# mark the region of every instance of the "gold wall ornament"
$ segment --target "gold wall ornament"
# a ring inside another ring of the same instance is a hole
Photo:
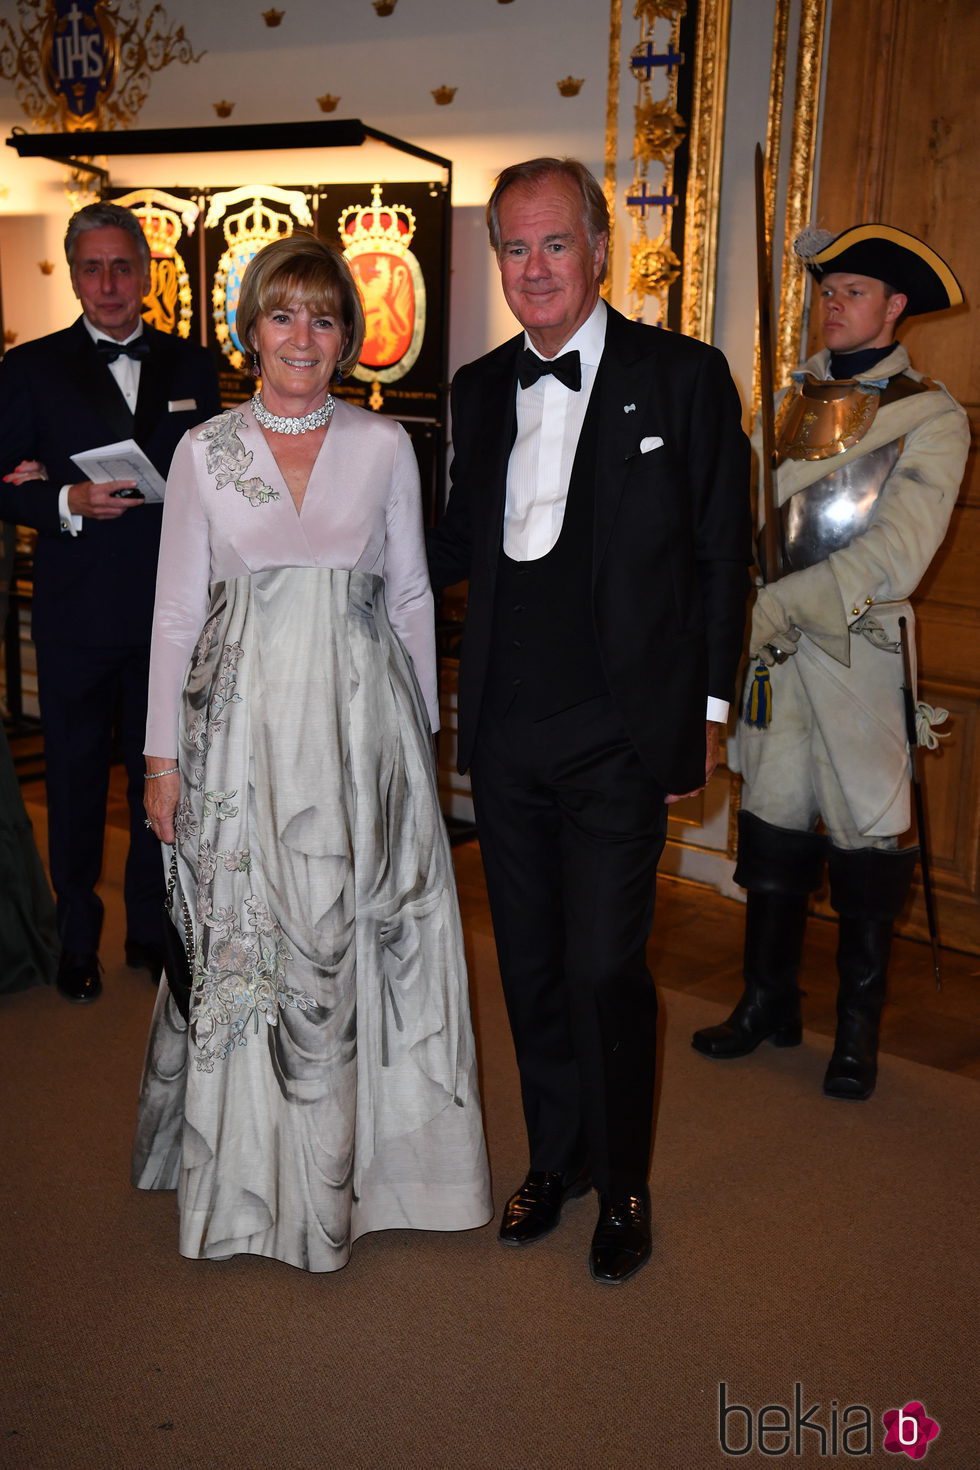
[[[55,268],[55,264],[45,259],[38,262],[38,266],[42,274],[49,277],[53,272]]]
[[[774,373],[777,384],[786,382],[802,353],[803,310],[808,276],[793,251],[793,242],[810,218],[814,181],[814,169],[826,15],[826,0],[801,0],[791,143],[784,224],[779,314],[774,356]]]
[[[725,97],[729,56],[730,22],[730,0],[701,0],[698,7],[685,211],[685,240],[681,297],[680,332],[711,342],[713,332],[718,248],[718,212],[724,139]]]
[[[194,53],[182,26],[174,27],[161,4],[154,4],[145,18],[140,12],[144,0],[16,0],[18,23],[0,16],[0,76],[13,82],[18,104],[37,131],[77,131],[131,127],[148,95],[151,76],[173,62],[197,62],[204,53]]]
[[[765,228],[767,245],[770,255],[770,268],[774,283],[777,277],[776,262],[772,259],[775,228],[776,190],[776,176],[782,144],[787,40],[791,0],[776,0],[773,36],[765,151]],[[761,390],[760,346],[757,334],[753,358],[753,371],[750,406],[750,416],[754,423],[759,410]]]
[[[618,122],[620,102],[621,43],[622,35],[622,0],[611,0],[610,13],[610,35],[607,74],[607,97],[605,123],[604,166],[603,190],[609,212],[610,226],[606,263],[606,276],[600,292],[607,301],[612,299],[616,234],[617,167],[618,161]]]
[[[630,252],[631,262],[628,289],[630,293],[660,296],[679,279],[681,271],[681,261],[672,249],[664,243],[641,239],[632,243]]]
[[[684,139],[686,128],[685,121],[668,102],[652,102],[639,105],[635,110],[636,136],[636,157],[642,161],[666,162]]]
[[[328,93],[317,98],[316,100],[321,110],[325,113],[330,113],[334,111],[341,100],[339,96],[335,96]]]
[[[696,6],[670,0],[637,0],[631,9],[639,24],[628,41],[623,28],[625,0],[610,0],[610,32],[606,113],[604,190],[611,213],[609,272],[602,293],[617,305],[627,293],[631,267],[617,270],[617,237],[626,214],[630,221],[628,237],[633,245],[668,246],[681,257],[681,278],[659,294],[636,291],[621,307],[630,317],[665,323],[669,309],[671,326],[710,342],[713,326],[717,260],[718,202],[724,134],[731,0],[697,0]],[[686,70],[691,117],[683,117],[678,107],[678,78]],[[636,103],[629,110],[621,95],[623,78],[636,82]],[[650,282],[659,276],[644,270],[633,279]]]
[[[243,370],[246,346],[236,337],[235,322],[241,278],[250,260],[264,246],[292,234],[295,225],[312,228],[314,223],[307,196],[300,190],[288,190],[272,185],[246,185],[235,189],[217,192],[211,196],[204,226],[207,231],[221,223],[226,245],[214,274],[212,286],[212,315],[216,340],[233,368]],[[234,205],[245,205],[242,209],[232,212]]]
[[[187,267],[178,247],[182,233],[193,234],[200,212],[199,206],[192,201],[152,188],[142,188],[116,198],[114,202],[132,210],[139,220],[150,250],[150,290],[144,301],[142,314],[145,321],[157,329],[187,339],[192,331],[193,294]]]
[[[687,11],[687,5],[686,0],[636,0],[633,14],[635,19],[644,20],[651,25],[658,18],[678,20],[684,17]]]
[[[433,90],[431,94],[437,105],[443,106],[448,105],[452,102],[458,89],[457,87],[450,87],[443,85],[438,88]]]
[[[5,346],[11,346],[15,344],[18,338],[18,332],[9,328],[5,328],[3,334],[3,338]]]
[[[378,16],[385,17],[390,16],[394,11],[398,0],[372,0],[373,6]]]
[[[584,78],[574,78],[570,75],[556,83],[557,88],[563,97],[577,96],[584,82]]]
[[[225,119],[231,116],[235,106],[234,102],[226,100],[222,100],[212,104],[215,112],[219,118]]]
[[[267,27],[274,28],[279,26],[286,12],[274,8],[270,8],[262,13],[263,19]]]

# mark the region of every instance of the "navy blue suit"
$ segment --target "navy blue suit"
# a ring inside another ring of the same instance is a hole
[[[11,349],[0,365],[0,476],[8,473],[24,458],[44,464],[49,482],[0,489],[0,512],[43,526],[35,551],[32,629],[36,650],[49,805],[49,853],[62,947],[83,954],[97,951],[103,908],[94,891],[101,869],[110,752],[114,722],[128,772],[131,829],[125,881],[128,938],[143,943],[157,943],[163,891],[159,845],[143,826],[142,780],[148,658],[162,507],[149,503],[110,521],[87,520],[77,538],[61,531],[52,502],[58,488],[85,478],[70,456],[118,440],[134,438],[164,478],[183,432],[220,409],[215,369],[207,351],[143,325],[149,353],[142,359],[136,413],[130,410],[80,318],[69,328]],[[32,494],[40,500],[37,516],[23,513]]]

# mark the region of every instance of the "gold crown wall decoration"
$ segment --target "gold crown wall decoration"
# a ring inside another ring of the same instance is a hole
[[[182,26],[173,26],[163,5],[145,0],[16,0],[17,22],[0,16],[0,77],[13,82],[18,103],[36,131],[78,131],[123,128],[133,125],[149,92],[151,75],[174,62],[198,62],[203,52],[195,54]],[[9,13],[15,6],[8,3],[3,9]],[[141,14],[145,3],[149,13]]]
[[[222,100],[212,104],[215,111],[218,117],[224,119],[230,117],[236,104],[232,101]]]
[[[326,113],[334,112],[341,98],[327,93],[317,98],[316,100],[321,110]]]
[[[43,275],[48,276],[52,274],[55,268],[54,263],[51,262],[45,259],[38,262],[39,269]]]
[[[457,87],[450,87],[443,85],[438,88],[433,90],[431,94],[437,105],[443,106],[448,105],[452,102],[458,89]]]
[[[350,206],[341,213],[338,223],[341,240],[345,250],[356,255],[372,250],[398,256],[407,256],[415,232],[416,222],[414,213],[407,205],[381,203],[382,185],[377,183],[372,186],[372,201],[370,205]]]
[[[571,97],[578,94],[584,82],[584,78],[574,78],[570,75],[556,83],[558,90],[563,97]]]
[[[372,0],[373,6],[378,16],[385,17],[390,16],[394,11],[398,0]]]
[[[279,26],[286,12],[271,8],[262,13],[264,21],[267,27],[274,28]]]

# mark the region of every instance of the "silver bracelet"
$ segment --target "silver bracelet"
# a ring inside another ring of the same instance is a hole
[[[158,772],[152,773],[145,773],[145,780],[154,780],[172,774],[179,774],[179,767],[177,766]]]

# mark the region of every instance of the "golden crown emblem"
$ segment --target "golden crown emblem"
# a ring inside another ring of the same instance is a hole
[[[292,234],[293,221],[288,214],[275,212],[262,200],[255,198],[250,207],[237,214],[228,214],[223,221],[223,233],[229,246],[247,245],[254,250],[257,241],[267,242]]]
[[[371,251],[403,256],[407,255],[415,232],[415,215],[409,207],[402,204],[383,204],[381,200],[382,186],[376,183],[372,187],[372,201],[370,205],[348,206],[339,217],[339,230],[346,252],[355,255]]]
[[[177,243],[182,233],[182,224],[176,214],[165,210],[137,211],[152,256],[170,256],[175,253]]]

